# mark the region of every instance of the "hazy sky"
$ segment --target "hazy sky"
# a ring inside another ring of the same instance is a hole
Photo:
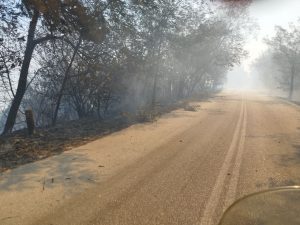
[[[254,82],[253,80],[255,76],[251,76],[253,72],[251,68],[251,63],[267,48],[263,42],[263,38],[267,36],[272,36],[274,33],[274,26],[276,25],[287,26],[289,22],[296,22],[300,16],[300,0],[254,0],[253,4],[249,8],[250,16],[254,18],[257,22],[260,28],[260,29],[257,33],[257,37],[248,40],[246,48],[249,52],[249,58],[245,60],[242,64],[240,68],[234,68],[234,70],[228,74],[228,81],[227,85],[229,88],[246,87],[250,87]]]

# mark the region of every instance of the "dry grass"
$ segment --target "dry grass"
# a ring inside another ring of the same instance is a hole
[[[104,122],[100,121],[90,120],[73,121],[49,128],[41,128],[36,130],[35,134],[29,137],[27,134],[26,130],[21,130],[13,133],[12,135],[0,138],[0,171],[16,167],[16,166],[32,162],[49,157],[50,156],[55,155],[67,150],[81,145],[131,125],[123,119],[116,119]]]

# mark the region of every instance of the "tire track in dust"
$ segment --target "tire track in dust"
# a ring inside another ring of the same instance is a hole
[[[215,211],[219,203],[219,200],[221,196],[228,171],[229,171],[236,147],[240,136],[240,132],[242,124],[243,117],[245,117],[244,112],[244,100],[242,99],[241,109],[239,117],[230,146],[225,157],[225,159],[223,163],[210,196],[203,213],[203,215],[200,222],[200,225],[212,225],[213,223],[213,218],[215,214]]]

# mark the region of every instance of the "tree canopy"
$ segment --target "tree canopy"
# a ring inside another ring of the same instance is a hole
[[[125,111],[135,114],[142,109],[152,110],[159,104],[169,104],[175,101],[219,89],[225,80],[226,73],[246,56],[246,52],[243,48],[245,39],[252,27],[243,4],[216,4],[209,1],[175,0],[138,1],[106,0],[38,0],[8,1],[0,0],[0,14],[2,18],[0,25],[0,56],[1,96],[4,126],[3,134],[7,134],[18,128],[14,125],[24,120],[23,112],[28,108],[32,108],[39,126],[54,124],[58,121],[87,117],[102,119],[114,116]]]

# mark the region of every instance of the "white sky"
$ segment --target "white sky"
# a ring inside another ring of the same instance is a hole
[[[274,33],[274,26],[276,25],[287,26],[289,22],[297,22],[298,18],[300,18],[300,0],[255,0],[249,8],[250,16],[256,20],[260,28],[257,32],[257,37],[247,40],[246,48],[249,52],[249,57],[245,59],[241,66],[233,69],[233,71],[228,74],[228,79],[227,88],[250,88],[254,82],[253,80],[255,76],[252,76],[253,70],[252,72],[251,63],[267,48],[263,42],[263,38],[267,36],[272,36]]]

